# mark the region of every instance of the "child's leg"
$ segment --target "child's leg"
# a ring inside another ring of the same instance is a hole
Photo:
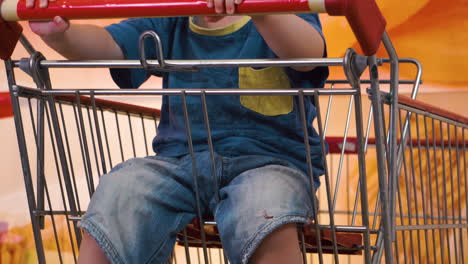
[[[302,255],[300,251],[296,224],[287,224],[275,230],[275,231],[264,239],[251,258],[249,262],[251,264],[262,264],[266,263],[273,264],[281,264],[285,263],[292,264],[297,264],[302,263]]]
[[[289,166],[275,165],[263,165],[263,166],[241,172],[230,181],[228,185],[220,189],[220,201],[214,211],[224,249],[231,263],[302,263],[302,258],[300,251],[296,223],[309,223],[313,217],[312,194],[309,177],[297,169]],[[261,156],[250,160],[261,163]],[[236,167],[244,166],[241,164]]]
[[[85,232],[84,231],[83,239],[80,248],[80,252],[78,260],[78,263],[81,264],[93,263],[98,264],[105,264],[110,263],[102,250],[94,239]]]
[[[175,242],[175,234],[195,217],[195,197],[191,189],[192,175],[181,169],[179,163],[179,159],[159,158],[141,158],[130,160],[117,166],[108,174],[101,176],[99,185],[93,196],[85,216],[80,223],[80,227],[86,232],[81,248],[80,263],[95,263],[103,258],[103,254],[111,263],[164,263],[169,256]]]

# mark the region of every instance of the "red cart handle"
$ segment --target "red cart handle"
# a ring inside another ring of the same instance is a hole
[[[11,56],[12,45],[16,44],[18,31],[14,23],[8,23],[4,21],[35,20],[49,20],[56,16],[60,16],[67,19],[119,18],[130,17],[157,17],[180,16],[215,15],[214,10],[206,6],[206,0],[80,0],[57,0],[49,3],[48,8],[42,9],[38,7],[26,8],[24,0],[0,0],[0,46],[0,53],[2,60]],[[334,16],[346,16],[363,50],[366,55],[373,55],[378,49],[382,35],[385,29],[386,22],[374,0],[246,0],[235,10],[239,14],[291,13],[327,13]]]

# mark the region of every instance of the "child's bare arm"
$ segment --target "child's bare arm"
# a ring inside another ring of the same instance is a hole
[[[30,22],[30,26],[31,30],[42,38],[46,44],[68,59],[76,60],[81,59],[123,59],[123,55],[122,51],[108,32],[104,28],[93,25],[87,25],[69,24],[69,22],[59,17],[55,17],[52,21],[38,22]],[[43,8],[47,7],[48,0],[36,0],[36,4]],[[26,7],[33,7],[35,0],[26,0]]]
[[[257,29],[269,46],[278,57],[283,58],[319,58],[323,57],[325,45],[324,40],[320,33],[311,25],[303,19],[295,15],[265,15],[263,16],[253,16],[252,19]],[[308,71],[313,69],[313,67],[295,67],[296,70],[301,71]]]

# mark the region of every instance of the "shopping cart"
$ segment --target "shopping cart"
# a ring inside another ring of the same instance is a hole
[[[18,60],[6,58],[5,65],[11,95],[23,171],[37,255],[39,262],[76,262],[82,234],[77,226],[102,175],[115,165],[129,158],[151,155],[150,142],[156,133],[160,113],[158,109],[142,106],[163,96],[200,97],[200,111],[204,114],[210,152],[213,152],[209,123],[214,117],[208,115],[206,97],[230,95],[287,95],[302,98],[306,96],[313,98],[318,114],[314,124],[320,136],[322,149],[329,148],[321,187],[318,191],[318,213],[311,224],[299,227],[300,245],[305,263],[325,262],[406,263],[463,263],[468,257],[468,214],[467,137],[468,119],[414,100],[417,94],[421,80],[421,66],[415,59],[398,59],[387,33],[366,34],[376,30],[365,26],[365,30],[354,28],[366,55],[360,55],[350,48],[343,58],[279,60],[257,60],[178,61],[166,60],[161,56],[155,61],[146,59],[143,53],[140,61],[49,61],[33,48],[24,36],[17,36],[25,49],[29,51],[31,57]],[[48,72],[58,68],[121,68],[125,67],[170,70],[195,70],[202,67],[264,67],[271,66],[282,67],[294,65],[342,67],[347,80],[329,80],[323,89],[252,90],[224,89],[170,89],[121,90],[107,89],[56,89],[52,84]],[[174,251],[168,263],[227,263],[218,234],[215,221],[209,216],[200,215],[178,234]],[[411,80],[398,80],[398,68],[401,63],[415,65],[415,78]],[[16,82],[15,73],[21,70],[29,74],[33,79],[37,87],[27,87]],[[378,68],[384,64],[391,64],[391,77],[387,80],[378,79]],[[381,39],[388,53],[389,59],[373,56]],[[399,86],[412,86],[411,98],[398,96]],[[185,125],[190,136],[189,111],[184,103]],[[299,106],[303,121],[305,139],[307,135],[304,108]],[[347,14],[348,19],[361,19],[359,13]],[[147,37],[154,37],[154,33],[148,33]],[[347,111],[343,112],[343,105],[347,105]],[[312,167],[309,155],[308,166]],[[163,54],[159,45],[159,54]]]

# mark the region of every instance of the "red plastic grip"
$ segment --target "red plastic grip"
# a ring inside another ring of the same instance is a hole
[[[345,16],[347,19],[365,55],[371,56],[375,54],[379,48],[386,25],[386,21],[376,3],[375,0],[325,0],[325,6],[328,14],[334,16]]]
[[[26,8],[24,0],[20,0],[17,6],[17,15],[20,20],[42,20],[51,19],[56,16],[60,16],[64,18],[71,19],[116,18],[139,17],[160,17],[183,16],[210,15],[216,15],[214,8],[208,8],[205,0],[140,0],[136,1],[132,0],[114,0],[110,4],[109,1],[85,0],[60,0],[49,2],[48,8],[44,9],[37,6],[33,8]],[[240,14],[280,13],[301,13],[310,12],[308,0],[249,0],[238,6],[236,12]]]

